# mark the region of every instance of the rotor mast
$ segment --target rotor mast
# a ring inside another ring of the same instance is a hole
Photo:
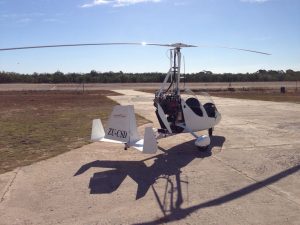
[[[170,50],[170,58],[172,61],[171,67],[173,75],[171,79],[171,80],[174,79],[174,81],[173,92],[177,95],[181,94],[180,93],[180,89],[179,87],[180,81],[181,63],[181,54],[180,47],[176,47],[176,48]]]
[[[158,93],[159,97],[162,93],[170,91],[170,88],[172,88],[171,91],[174,94],[178,96],[180,95],[180,89],[179,84],[180,86],[181,64],[181,48],[188,47],[195,47],[197,46],[183,44],[181,43],[177,43],[170,45],[165,45],[168,47],[173,47],[169,50],[170,52],[170,68],[164,80]],[[166,89],[167,84],[169,81],[170,83],[169,87]]]

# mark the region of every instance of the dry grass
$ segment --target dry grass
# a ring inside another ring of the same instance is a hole
[[[83,145],[89,143],[91,128],[91,120],[94,118],[100,118],[105,122],[108,118],[113,106],[118,104],[105,96],[110,95],[116,95],[116,93],[109,91],[96,91],[83,94],[73,92],[0,92],[0,173],[9,171],[19,166],[27,165],[37,161],[49,158]],[[138,117],[138,124],[145,123],[145,119]]]
[[[289,92],[284,94],[280,93],[274,93],[254,92],[226,92],[224,93],[211,93],[212,96],[222,97],[229,98],[235,98],[242,99],[257,100],[268,101],[279,102],[283,102],[300,103],[300,93],[298,92]]]

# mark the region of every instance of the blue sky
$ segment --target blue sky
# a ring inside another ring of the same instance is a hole
[[[300,70],[300,0],[294,0],[25,0],[0,0],[0,48],[36,45],[99,42],[143,42],[166,43],[183,42],[189,44],[223,45],[232,47],[252,49],[271,53],[271,56],[261,55],[225,49],[211,48],[204,48],[182,49],[185,57],[186,72],[196,72],[204,70],[209,70],[215,72],[254,72],[260,69],[286,70],[287,69]],[[54,72],[58,70],[65,72],[88,72],[92,70],[103,71],[146,72],[164,72],[168,70],[169,62],[166,54],[167,48],[144,46],[101,46],[99,47],[89,47],[11,51],[0,52],[0,71],[12,71],[25,73],[40,72]]]

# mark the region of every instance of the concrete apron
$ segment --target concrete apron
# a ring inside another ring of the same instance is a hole
[[[215,129],[211,152],[203,153],[197,151],[192,135],[187,134],[179,135],[158,141],[161,150],[153,157],[145,156],[134,150],[123,151],[123,146],[106,143],[94,143],[47,160],[0,175],[0,224],[157,224],[171,222],[177,224],[299,224],[300,218],[300,164],[300,108],[299,104],[214,98],[218,108],[222,115],[222,121]],[[110,97],[121,104],[134,104],[136,112],[154,122],[154,127],[158,126],[153,109],[152,94],[126,90],[119,90],[125,96],[116,96]]]

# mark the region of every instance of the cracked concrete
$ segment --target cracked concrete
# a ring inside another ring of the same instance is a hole
[[[7,193],[9,193],[9,191],[13,184],[17,176],[19,169],[20,168],[18,168],[13,171],[5,174],[6,175],[1,176],[0,185],[1,183],[1,193],[0,204],[4,201]]]
[[[0,204],[4,201],[6,196],[9,192],[11,187],[13,186],[15,179],[16,179],[20,168],[18,168],[16,169],[10,173],[6,173],[11,175],[10,176],[10,180],[9,178],[10,181],[2,182],[7,184],[6,185],[3,189],[2,187],[1,189],[3,193],[1,195]]]
[[[215,130],[211,153],[198,152],[193,143],[193,137],[187,133],[160,140],[159,145],[164,152],[159,152],[153,157],[145,156],[134,150],[123,151],[123,146],[106,143],[94,143],[50,159],[28,166],[20,168],[17,177],[15,171],[0,175],[0,192],[3,199],[0,205],[0,225],[21,224],[161,224],[165,223],[182,224],[240,224],[251,225],[255,224],[296,225],[300,220],[300,142],[300,105],[295,104],[218,98],[214,98],[219,110],[222,114],[222,120]],[[112,98],[122,104],[134,103],[136,112],[157,124],[151,101],[153,95],[129,90],[118,90],[125,96],[113,96]]]

